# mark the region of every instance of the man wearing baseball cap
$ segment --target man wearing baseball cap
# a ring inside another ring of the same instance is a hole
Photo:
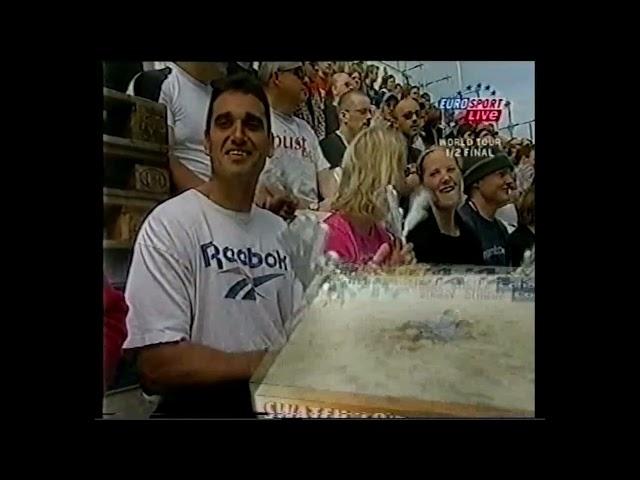
[[[513,182],[513,165],[508,157],[502,152],[495,149],[490,157],[467,157],[462,159],[463,176],[465,189],[466,201],[459,211],[464,221],[474,232],[482,244],[483,258],[486,265],[499,266],[510,266],[510,259],[508,249],[508,231],[504,224],[496,218],[496,211],[510,202],[510,194],[514,187]]]
[[[268,160],[260,179],[259,198],[275,196],[292,196],[297,203],[297,208],[302,209],[320,210],[320,201],[331,200],[338,186],[320,147],[318,137],[308,123],[292,115],[305,99],[304,74],[302,62],[264,62],[260,65],[258,76],[263,85],[271,107],[271,121],[274,145],[274,153]]]

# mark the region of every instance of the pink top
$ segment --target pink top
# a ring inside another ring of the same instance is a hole
[[[353,264],[362,265],[369,263],[383,244],[387,243],[391,248],[393,241],[393,235],[380,225],[376,225],[372,230],[371,235],[363,235],[356,231],[345,215],[338,213],[333,213],[323,221],[329,228],[325,252],[334,251],[342,261]]]

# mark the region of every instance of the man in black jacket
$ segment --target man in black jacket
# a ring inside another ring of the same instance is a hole
[[[340,128],[325,138],[319,143],[325,157],[333,168],[342,166],[342,159],[347,147],[358,133],[370,125],[371,119],[371,104],[367,95],[360,91],[353,90],[341,95],[338,105]]]
[[[405,138],[407,147],[407,160],[406,181],[403,191],[399,192],[401,197],[400,204],[405,216],[409,209],[410,197],[412,193],[420,184],[420,179],[417,173],[417,163],[422,152],[417,148],[412,146],[420,130],[419,106],[417,102],[410,98],[405,98],[398,103],[394,111],[394,115],[397,126]]]
[[[338,113],[338,103],[341,96],[347,92],[353,89],[353,82],[350,76],[345,73],[337,73],[332,76],[331,81],[330,89],[325,98],[325,112],[326,137],[340,128]]]
[[[408,152],[407,165],[416,165],[421,153],[420,150],[412,146],[420,130],[420,111],[418,103],[411,98],[405,98],[399,102],[395,109],[395,116],[398,128],[402,132],[407,142]]]

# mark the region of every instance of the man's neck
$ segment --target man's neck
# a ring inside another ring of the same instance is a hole
[[[491,202],[487,202],[479,193],[475,193],[477,194],[472,195],[471,199],[481,215],[488,220],[493,221],[495,218],[495,214],[499,207]]]
[[[345,126],[347,125],[342,125],[339,130],[340,133],[344,138],[348,146],[350,144],[354,137],[354,136],[350,130]]]
[[[432,208],[437,224],[441,233],[451,236],[459,236],[459,230],[455,224],[455,208],[451,209],[440,209]]]
[[[415,136],[407,135],[403,133],[404,136],[407,142],[408,148],[407,150],[410,151],[411,147],[412,147],[415,140]]]
[[[528,227],[531,232],[535,235],[535,226],[533,225],[529,225]]]
[[[284,102],[279,99],[277,94],[271,90],[267,89],[267,94],[271,109],[283,115],[287,116],[291,116],[295,111],[295,109],[291,110],[289,106]]]
[[[250,212],[253,204],[257,179],[251,180],[237,180],[233,182],[226,181],[222,181],[214,175],[211,180],[197,189],[212,201],[225,209],[240,212]]]

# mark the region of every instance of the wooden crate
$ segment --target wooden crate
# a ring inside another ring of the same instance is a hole
[[[168,170],[164,168],[160,168],[152,166],[136,164],[134,168],[135,182],[135,189],[139,191],[158,193],[164,193],[168,194],[170,190],[170,179]]]
[[[131,248],[142,223],[150,211],[160,202],[166,199],[169,195],[152,193],[132,192],[123,190],[103,188],[104,214],[104,236],[103,249],[124,249]]]
[[[135,235],[138,218],[159,202],[167,198],[170,191],[170,176],[168,166],[168,155],[166,113],[166,106],[145,99],[128,95],[105,88],[103,92],[105,121],[103,135],[104,178],[105,196],[105,248],[123,248]]]
[[[104,103],[103,117],[104,121],[103,130],[107,135],[128,139],[138,142],[144,142],[162,145],[168,145],[168,132],[166,120],[166,106],[146,99],[125,94],[104,87],[103,91]]]

